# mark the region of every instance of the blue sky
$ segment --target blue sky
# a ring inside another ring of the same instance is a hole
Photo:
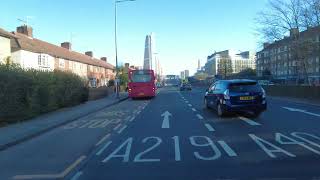
[[[256,50],[258,46],[258,38],[254,33],[255,26],[254,19],[257,13],[265,7],[267,0],[136,0],[138,1],[118,4],[118,32],[119,58],[122,63],[127,62],[136,65],[142,65],[143,61],[145,35],[154,32],[156,36],[156,46],[163,69],[165,74],[176,74],[185,69],[189,69],[192,74],[196,71],[197,60],[201,59],[202,66],[206,61],[206,57],[214,52],[227,49],[244,50]],[[34,29],[34,37],[58,45],[62,42],[70,41],[72,33],[73,50],[80,52],[92,50],[95,57],[107,56],[110,63],[115,64],[114,55],[114,0],[30,0],[26,1],[16,0],[2,2],[0,14],[0,27],[13,32],[17,26],[21,25],[17,18],[25,19],[30,16],[29,23]]]

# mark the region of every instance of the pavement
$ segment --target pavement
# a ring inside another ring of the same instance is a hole
[[[309,104],[298,104],[294,102],[268,98],[268,110],[255,120],[243,114],[233,115],[221,118],[217,117],[215,111],[204,108],[203,103],[204,88],[195,88],[191,91],[181,92],[175,87],[166,87],[161,89],[155,98],[151,99],[133,100],[129,99],[89,115],[85,116],[26,141],[6,149],[0,152],[0,179],[56,179],[79,180],[103,180],[107,179],[118,180],[174,180],[178,179],[189,180],[240,179],[320,179],[319,163],[320,159],[320,107]]]
[[[116,99],[115,94],[106,97],[98,100],[90,101],[80,105],[61,109],[53,112],[38,116],[38,117],[19,123],[0,128],[0,150],[3,150],[9,147],[17,144],[39,135],[53,129],[75,120],[106,107],[110,106],[124,100],[128,98],[127,93],[119,93],[119,99]]]

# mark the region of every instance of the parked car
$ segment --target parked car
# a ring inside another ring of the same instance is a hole
[[[228,113],[235,112],[252,112],[255,116],[259,116],[262,112],[266,110],[267,108],[266,94],[263,88],[259,85],[257,81],[249,80],[221,80],[212,84],[207,90],[205,94],[204,101],[205,107],[216,109],[218,116],[222,116]]]
[[[181,83],[180,90],[181,91],[188,90],[192,90],[191,84],[187,83],[183,83],[182,85]]]

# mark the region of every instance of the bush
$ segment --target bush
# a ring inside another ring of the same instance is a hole
[[[75,74],[59,71],[49,72],[33,70],[25,70],[16,65],[0,65],[0,121],[12,122],[26,119],[61,108],[75,105],[87,101],[88,97],[88,88],[86,85],[85,81]]]

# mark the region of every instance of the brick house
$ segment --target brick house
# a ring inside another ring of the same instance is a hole
[[[11,43],[12,59],[14,63],[20,64],[22,68],[31,68],[39,70],[46,70],[50,71],[57,70],[68,71],[76,74],[85,79],[89,81],[89,86],[94,87],[106,86],[109,80],[114,79],[115,75],[115,70],[114,66],[108,63],[105,57],[98,59],[93,57],[93,53],[89,51],[84,54],[71,50],[71,43],[67,42],[64,42],[59,46],[34,38],[32,34],[33,30],[30,26],[23,26],[17,27],[17,31],[10,33]]]
[[[320,26],[316,26],[318,27],[309,28],[305,31],[299,32],[299,30],[295,28],[290,30],[290,36],[284,38],[278,41],[271,43],[264,43],[263,49],[257,53],[257,75],[261,77],[265,76],[266,72],[270,73],[273,78],[282,82],[285,82],[289,84],[294,84],[297,80],[301,80],[301,76],[303,72],[302,67],[301,60],[294,58],[294,49],[293,47],[294,37],[299,36],[301,40],[307,40],[313,43],[315,47],[320,45]],[[307,58],[305,66],[306,66],[306,71],[310,82],[314,84],[320,85],[320,51],[313,51]]]

